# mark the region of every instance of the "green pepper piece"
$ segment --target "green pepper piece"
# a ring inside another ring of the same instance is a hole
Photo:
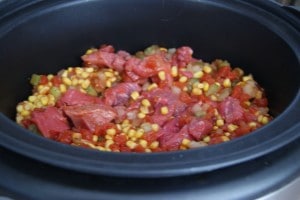
[[[96,96],[98,95],[97,91],[90,85],[89,85],[86,90],[89,95]]]
[[[61,92],[58,87],[54,87],[56,86],[50,88],[50,94],[51,94],[57,99],[61,96]]]
[[[40,81],[41,77],[41,76],[36,74],[32,74],[30,81],[30,83],[34,86],[38,85]]]

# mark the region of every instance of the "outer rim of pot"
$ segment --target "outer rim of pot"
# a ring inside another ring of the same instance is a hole
[[[209,171],[233,165],[262,156],[282,147],[299,137],[300,131],[300,90],[294,99],[284,112],[277,117],[269,124],[256,131],[252,134],[247,135],[229,142],[200,149],[195,149],[183,151],[145,154],[103,152],[75,147],[54,142],[36,135],[18,126],[4,115],[0,113],[0,144],[6,148],[18,153],[51,165],[83,172],[102,175],[106,175],[126,177],[168,177],[186,175]],[[290,15],[281,10],[276,6],[269,2],[256,2],[260,9],[265,8],[276,13],[277,17]],[[294,37],[288,37],[284,40],[289,44],[300,61],[300,45],[294,43]],[[238,4],[247,4],[255,7],[255,3],[251,4],[250,2],[234,1]],[[38,2],[33,5],[34,9],[39,9]],[[276,135],[273,133],[281,133],[271,139],[267,138]],[[299,36],[299,32],[294,29],[294,33]],[[26,5],[23,9],[26,14]],[[10,16],[5,16],[6,21]],[[229,2],[227,6],[233,6]],[[222,154],[225,152],[231,152],[228,154]],[[291,25],[286,22],[287,27]],[[223,2],[217,0],[213,2]],[[264,9],[264,12],[270,12]],[[32,4],[28,6],[32,8]],[[293,29],[293,25],[289,28]]]

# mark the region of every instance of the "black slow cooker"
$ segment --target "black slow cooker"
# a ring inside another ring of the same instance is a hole
[[[23,0],[21,1],[3,1],[0,5],[0,63],[3,69],[1,81],[0,118],[1,173],[0,186],[6,195],[19,199],[182,199],[255,199],[276,190],[299,176],[300,164],[297,159],[300,130],[300,100],[299,85],[300,63],[300,23],[298,10],[288,7],[283,7],[270,1],[252,0],[152,0],[119,0],[33,1]],[[203,148],[182,151],[146,154],[102,152],[69,146],[45,139],[18,126],[14,121],[16,104],[27,96],[31,90],[27,79],[33,73],[53,73],[64,67],[80,65],[80,57],[86,49],[105,43],[113,44],[117,49],[124,49],[133,52],[153,44],[169,47],[177,47],[183,45],[191,46],[195,52],[195,56],[207,60],[222,58],[229,60],[233,66],[241,66],[247,72],[253,74],[256,80],[265,88],[270,104],[270,111],[274,118],[269,124],[246,136],[225,143]]]

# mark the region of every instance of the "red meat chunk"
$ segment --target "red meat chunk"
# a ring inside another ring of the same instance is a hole
[[[86,65],[95,65],[99,67],[104,67],[106,66],[121,72],[122,70],[123,72],[125,61],[131,57],[130,54],[124,51],[119,51],[116,53],[114,53],[114,50],[112,46],[108,45],[109,46],[105,46],[94,52],[93,53],[84,55],[81,57],[85,64]]]
[[[238,120],[242,119],[243,115],[243,109],[240,105],[240,103],[238,99],[231,97],[227,97],[224,101],[220,103],[219,107],[219,111],[222,117],[225,119],[226,123],[231,123],[237,120]]]
[[[212,131],[213,125],[211,121],[202,119],[193,119],[189,125],[188,123],[188,132],[191,136],[197,140],[199,140],[203,138],[206,135]]]
[[[140,86],[136,83],[119,83],[119,84],[112,87],[108,89],[104,92],[104,100],[106,104],[114,106],[118,105],[122,105],[128,101],[132,92],[141,90]]]
[[[62,96],[57,102],[57,106],[60,107],[61,107],[65,105],[69,106],[72,105],[83,105],[87,104],[100,103],[102,102],[100,98],[83,93],[76,89],[68,89],[66,93],[62,95]]]
[[[178,48],[173,56],[172,61],[173,61],[173,65],[177,65],[179,67],[184,67],[194,59],[192,57],[193,51],[190,47],[184,46],[179,48]]]
[[[71,120],[76,128],[81,129],[86,129],[91,131],[94,132],[97,126],[100,126],[109,122],[113,120],[117,115],[115,110],[111,107],[107,105],[103,104],[89,104],[85,105],[81,105],[65,106],[63,109],[65,113]]]
[[[48,138],[52,138],[52,134],[60,132],[64,132],[66,130],[70,129],[67,119],[59,109],[55,107],[46,107],[48,108],[39,109],[35,109],[32,113],[32,119],[31,117],[32,122],[36,125],[43,136]]]

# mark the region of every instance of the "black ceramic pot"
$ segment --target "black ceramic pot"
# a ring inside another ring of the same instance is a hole
[[[179,176],[200,173],[231,166],[263,156],[285,146],[300,136],[300,94],[299,90],[300,60],[300,21],[296,14],[269,1],[253,0],[145,0],[117,0],[35,1],[6,1],[2,2],[0,22],[0,65],[2,70],[0,82],[0,145],[23,156],[58,167],[92,174],[125,177],[164,177]],[[272,122],[249,135],[221,144],[202,148],[183,151],[147,154],[102,152],[69,146],[49,140],[23,129],[14,122],[16,103],[23,100],[30,94],[29,76],[34,73],[54,73],[63,68],[81,64],[80,57],[86,49],[105,43],[112,44],[118,49],[128,50],[132,53],[153,44],[157,44],[167,47],[192,46],[195,57],[208,61],[218,58],[229,60],[233,66],[242,67],[247,73],[251,73],[254,77],[265,89],[269,102],[271,114],[275,117]]]

